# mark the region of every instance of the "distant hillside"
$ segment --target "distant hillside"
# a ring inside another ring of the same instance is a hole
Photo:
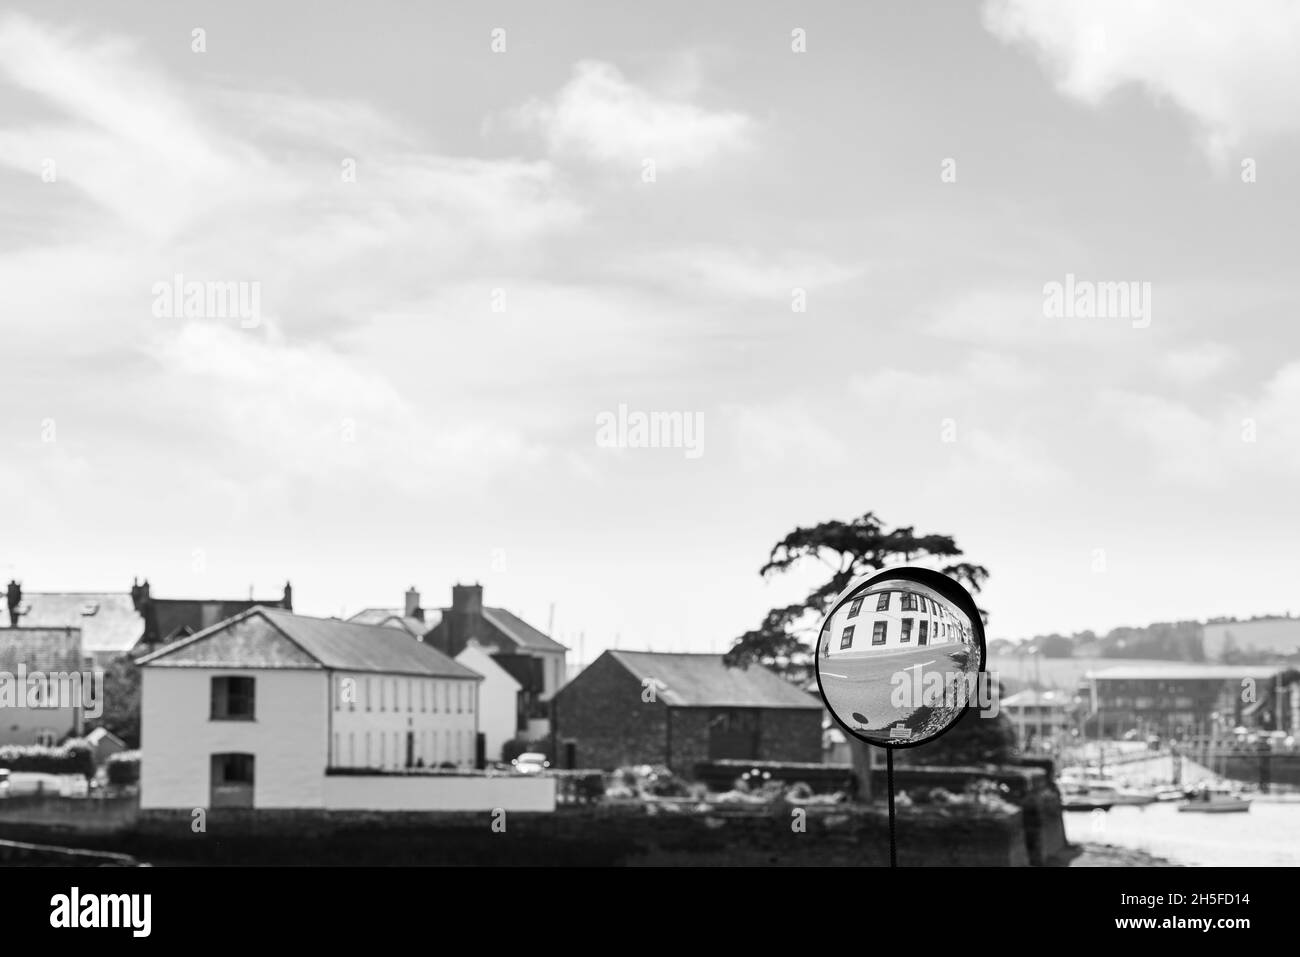
[[[1204,645],[1204,625],[1195,621],[1160,622],[1138,627],[1124,626],[1113,629],[1101,638],[1090,630],[1064,635],[1057,633],[1036,636],[1023,642],[1016,642],[1000,639],[989,643],[989,653],[1001,655],[1036,652],[1046,658],[1111,658],[1185,661],[1201,662],[1206,660]]]

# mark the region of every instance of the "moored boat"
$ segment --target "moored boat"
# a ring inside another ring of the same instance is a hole
[[[1205,788],[1189,796],[1187,800],[1178,807],[1178,812],[1217,813],[1229,813],[1250,811],[1251,799],[1225,788]]]

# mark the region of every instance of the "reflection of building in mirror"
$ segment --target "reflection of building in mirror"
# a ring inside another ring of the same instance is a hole
[[[828,622],[821,637],[823,658],[853,657],[883,650],[897,650],[934,645],[967,644],[974,639],[973,631],[967,616],[936,592],[916,583],[878,582],[842,604]]]

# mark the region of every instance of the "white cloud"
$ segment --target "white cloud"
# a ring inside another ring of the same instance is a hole
[[[818,469],[838,465],[844,461],[847,451],[846,443],[839,433],[841,423],[817,412],[806,403],[794,398],[762,405],[729,405],[723,408],[720,436],[734,451],[743,470],[751,472],[782,466],[815,474]]]
[[[639,166],[644,159],[653,159],[659,169],[702,167],[724,154],[746,147],[751,141],[755,125],[753,119],[738,111],[713,111],[683,99],[662,96],[629,82],[614,65],[589,59],[575,65],[572,78],[551,101],[532,100],[512,113],[510,119],[517,128],[539,130],[553,155],[581,157],[599,162]]]
[[[1192,485],[1218,485],[1228,480],[1247,482],[1268,477],[1294,477],[1300,474],[1300,361],[1281,367],[1253,396],[1231,395],[1209,409],[1195,409],[1191,404],[1159,395],[1125,390],[1106,390],[1097,399],[1104,418],[1141,442],[1144,455],[1125,464],[1135,474],[1155,473],[1164,479]]]
[[[1160,360],[1159,369],[1167,377],[1181,384],[1196,384],[1214,377],[1230,365],[1234,358],[1234,352],[1222,343],[1206,342],[1188,348],[1169,353]]]
[[[289,343],[274,335],[209,321],[185,323],[177,334],[158,340],[151,349],[160,366],[186,384],[183,390],[165,388],[168,411],[182,421],[206,423],[227,450],[240,449],[256,472],[271,461],[279,478],[305,476],[346,485],[356,481],[420,490],[470,476],[481,478],[513,465],[535,465],[545,453],[510,428],[422,414],[402,398],[382,374],[361,367],[322,345]]]
[[[1300,130],[1300,5],[1284,0],[1225,3],[1215,0],[1185,0],[1176,4],[1151,0],[989,0],[983,9],[986,27],[1003,41],[1031,48],[1052,74],[1062,94],[1095,107],[1116,90],[1133,83],[1157,101],[1170,100],[1195,120],[1205,149],[1216,159],[1223,159],[1227,150],[1251,147],[1257,139]]]
[[[736,248],[711,245],[690,245],[677,249],[639,255],[621,270],[634,277],[691,294],[701,292],[737,299],[765,299],[790,304],[794,289],[809,291],[853,280],[865,274],[865,267],[832,261],[810,253],[792,251],[776,254],[769,254],[754,248]]]

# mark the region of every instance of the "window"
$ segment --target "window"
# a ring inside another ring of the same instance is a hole
[[[474,711],[474,706],[477,689],[477,685],[470,685],[467,697],[467,711],[472,714]]]
[[[922,646],[928,644],[928,636],[929,620],[921,620],[919,624],[918,639],[918,645]]]
[[[901,621],[901,630],[900,643],[909,643],[911,639],[911,635],[914,619],[904,617]]]
[[[848,618],[856,618],[860,611],[864,599],[860,597],[853,600],[849,609]]]
[[[843,650],[851,647],[855,626],[847,626],[842,633],[841,644],[840,648]]]
[[[380,731],[379,736],[379,766],[382,767],[386,766],[387,761],[386,756],[386,751],[387,735]]]
[[[902,593],[902,602],[901,609],[904,611],[917,611],[917,597],[914,593]]]
[[[348,766],[355,766],[356,762],[355,737],[355,732],[349,732],[348,739]]]
[[[54,747],[57,737],[56,732],[49,730],[41,730],[36,733],[35,739],[35,743],[40,746],[47,747]]]
[[[882,645],[886,643],[887,625],[888,621],[876,621],[873,628],[872,645]]]
[[[880,594],[878,601],[876,610],[879,612],[888,610],[890,602],[890,592],[887,591]]]
[[[210,756],[210,807],[253,807],[254,768],[254,755],[247,753],[217,753]]]
[[[254,720],[255,714],[255,678],[240,676],[220,676],[211,678],[211,720]]]
[[[436,682],[429,682],[430,688],[431,708],[431,712],[438,713],[438,694],[437,696],[438,687]]]
[[[371,680],[368,676],[365,680],[365,694],[366,704],[365,711],[371,711]]]
[[[391,679],[391,686],[393,706],[393,710],[396,711],[400,710],[399,693],[399,687],[397,679]]]
[[[414,712],[414,682],[408,679],[407,684],[407,712]]]
[[[382,712],[386,710],[386,684],[382,679],[378,679],[380,694],[379,710]]]
[[[449,714],[451,709],[450,702],[450,682],[443,682],[444,696],[444,710]]]
[[[371,767],[371,734],[368,730],[365,734],[365,767]]]

